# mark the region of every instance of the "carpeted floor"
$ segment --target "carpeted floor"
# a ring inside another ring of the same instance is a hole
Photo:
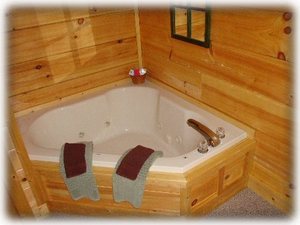
[[[239,193],[209,214],[205,217],[277,217],[275,218],[281,217],[286,218],[286,215],[266,201],[259,196],[254,192],[247,188]]]

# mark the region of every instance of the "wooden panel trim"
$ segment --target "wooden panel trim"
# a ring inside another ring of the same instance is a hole
[[[179,173],[171,173],[150,171],[146,181],[143,205],[138,209],[133,208],[128,202],[117,203],[113,201],[112,194],[112,182],[111,178],[114,168],[98,167],[94,165],[93,169],[101,195],[102,196],[99,202],[95,202],[85,198],[75,201],[71,199],[60,175],[57,162],[32,161],[35,170],[43,179],[44,187],[47,191],[48,195],[49,207],[51,211],[56,211],[72,213],[77,213],[89,215],[118,213],[119,214],[152,214],[175,215],[203,214],[207,213],[246,186],[247,182],[247,176],[238,177],[236,181],[225,187],[219,192],[220,182],[224,179],[223,175],[219,177],[222,172],[217,171],[227,166],[234,168],[234,163],[241,158],[246,159],[247,153],[254,150],[254,139],[247,139],[234,146],[217,156],[183,174]],[[214,184],[215,190],[210,191],[210,184]],[[207,196],[202,193],[202,186],[207,193]],[[161,205],[157,202],[164,200]],[[242,163],[248,163],[245,159]],[[87,211],[82,209],[90,209]]]
[[[29,217],[30,216],[34,216],[32,207],[30,205],[27,199],[23,189],[18,175],[14,169],[12,163],[9,161],[10,162],[6,163],[7,175],[5,185],[5,194],[8,194],[6,201],[6,202],[8,206],[8,203],[14,206],[17,212],[17,216],[25,216]],[[8,158],[7,156],[6,159]]]
[[[292,215],[294,210],[294,202],[295,202],[289,194],[286,195],[288,196],[282,196],[282,193],[279,193],[275,191],[267,184],[263,181],[259,179],[256,175],[250,175],[248,185],[249,188],[264,199],[288,215]]]
[[[14,116],[11,111],[9,114],[9,128],[10,136],[15,147],[15,158],[11,157],[11,161],[10,172],[14,173],[13,178],[14,182],[10,183],[14,186],[9,188],[16,188],[20,187],[23,194],[31,210],[32,214],[36,217],[44,216],[48,214],[48,209],[46,203],[46,194],[42,187],[42,183],[39,176],[36,177],[26,150],[20,133]],[[13,165],[15,168],[19,168],[19,171],[13,171]],[[19,198],[15,202],[17,206]]]
[[[136,6],[134,9],[135,15],[135,21],[136,37],[137,45],[138,59],[140,69],[142,67],[143,67],[142,49],[141,45],[141,41],[140,26],[139,14],[139,10]]]
[[[145,214],[180,215],[180,193],[186,181],[182,174],[150,171],[147,177],[144,192],[144,199],[141,208],[134,208],[127,202],[122,202],[118,203],[113,200],[112,182],[111,178],[115,168],[98,167],[94,166],[93,168],[101,198],[96,202],[83,198],[77,201],[72,200],[60,175],[58,163],[54,162],[36,161],[32,161],[36,172],[42,177],[44,178],[44,187],[48,193],[49,205],[50,211],[57,211],[64,212],[65,210],[64,205],[69,205],[69,209],[71,213],[83,213],[87,215],[106,213],[131,214]],[[90,212],[83,211],[78,208],[90,208]],[[165,199],[161,204],[157,204],[161,199]],[[53,206],[60,202],[62,205],[53,207]]]

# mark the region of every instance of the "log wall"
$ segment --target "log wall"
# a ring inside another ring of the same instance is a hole
[[[293,97],[292,76],[291,69],[293,60],[291,43],[292,39],[292,20],[287,17],[288,9],[224,9],[212,8],[211,29],[211,48],[207,49],[202,47],[171,38],[169,9],[140,9],[140,23],[143,64],[149,71],[151,78],[156,79],[244,123],[254,129],[257,143],[253,166],[250,174],[249,187],[280,209],[286,212],[291,212],[293,183],[292,176],[293,159],[292,144],[292,119]]]

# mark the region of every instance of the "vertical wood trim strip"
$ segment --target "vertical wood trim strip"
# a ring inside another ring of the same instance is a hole
[[[224,175],[225,171],[225,167],[222,167],[219,171],[219,181],[218,186],[219,184],[218,191],[218,196],[222,194],[223,190]]]
[[[189,38],[193,38],[191,37],[192,35],[192,30],[191,25],[192,27],[192,20],[191,16],[192,18],[191,12],[191,8],[187,8],[187,37]]]
[[[41,188],[42,183],[39,176],[35,176],[34,173],[29,157],[26,150],[20,133],[18,127],[14,114],[11,111],[9,114],[9,130],[11,137],[12,140],[15,146],[17,154],[23,168],[26,180],[30,182],[30,187],[32,190],[34,196],[31,197],[35,199],[37,205],[40,205],[45,203],[46,196],[42,187]]]
[[[211,27],[211,12],[210,7],[207,7],[205,14],[205,25],[206,23],[205,30],[205,42],[207,46],[207,47],[211,49],[210,47],[211,47],[210,37],[211,35],[210,36],[211,31],[210,33]]]
[[[143,67],[142,54],[141,40],[140,33],[140,26],[139,15],[139,11],[137,7],[134,8],[135,16],[135,21],[136,37],[137,44],[138,58],[139,66],[140,68]]]
[[[180,189],[180,215],[182,216],[187,215],[190,211],[189,212],[190,208],[188,206],[189,201],[189,197],[191,190],[190,192],[190,187],[189,190],[186,186],[182,186]]]

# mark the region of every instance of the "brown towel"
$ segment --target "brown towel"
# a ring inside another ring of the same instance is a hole
[[[66,143],[64,147],[64,163],[66,175],[67,178],[73,177],[82,174],[86,172],[86,168],[85,151],[85,144],[78,143],[74,143],[70,144],[71,143]]]
[[[136,179],[144,163],[148,158],[154,151],[154,150],[145,147],[140,145],[138,145],[127,153],[127,154],[123,159],[118,168],[116,172],[118,175],[125,177],[129,179],[134,180]]]

